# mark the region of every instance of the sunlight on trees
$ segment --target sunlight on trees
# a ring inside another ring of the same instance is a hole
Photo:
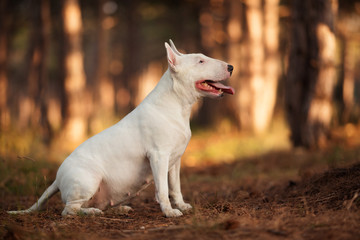
[[[157,1],[130,0],[126,1],[110,0],[83,1],[71,0],[57,2],[41,0],[38,5],[33,5],[24,0],[16,1],[3,0],[0,6],[0,137],[29,132],[28,145],[41,143],[53,149],[64,144],[69,152],[84,139],[115,123],[142,101],[155,85],[167,67],[163,42],[171,38],[183,52],[199,52],[228,62],[235,67],[233,75],[228,81],[236,90],[236,95],[221,100],[203,99],[193,110],[192,124],[196,130],[204,128],[214,129],[226,122],[231,122],[234,134],[243,133],[266,136],[273,123],[286,114],[289,126],[294,146],[317,147],[325,146],[337,128],[346,129],[357,129],[360,115],[359,104],[360,50],[360,4],[351,0],[338,1],[331,0],[313,1],[245,0]],[[8,145],[4,142],[2,148]]]
[[[231,43],[229,55],[231,60],[235,61],[240,68],[238,73],[234,72],[234,77],[238,78],[239,83],[234,82],[238,89],[237,100],[238,116],[239,124],[242,129],[254,132],[258,134],[264,133],[268,128],[272,118],[276,101],[276,95],[279,77],[279,56],[278,52],[279,30],[279,5],[279,1],[269,0],[263,3],[260,1],[247,1],[242,5],[236,1],[231,1],[235,8],[231,10],[230,21],[228,27]],[[234,26],[238,26],[240,30],[234,30]],[[240,24],[242,19],[244,19],[244,23]],[[243,18],[239,17],[243,13]],[[236,81],[232,78],[232,82]]]
[[[139,84],[137,92],[138,92],[136,101],[135,102],[136,105],[140,104],[144,99],[152,90],[154,88],[161,77],[165,70],[160,62],[151,62],[139,77],[139,82],[142,84]]]
[[[87,126],[86,119],[86,107],[88,99],[86,99],[85,93],[86,77],[84,72],[82,47],[82,39],[81,35],[82,31],[82,22],[80,8],[79,4],[77,0],[65,0],[63,8],[64,29],[65,37],[65,74],[64,85],[67,98],[66,105],[66,110],[65,125],[63,133],[67,142],[71,144],[78,144],[85,139]]]

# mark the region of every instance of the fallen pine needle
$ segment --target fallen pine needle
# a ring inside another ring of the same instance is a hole
[[[133,220],[135,219],[126,219],[112,218],[104,217],[100,217],[100,219],[109,220],[113,221],[128,222]]]
[[[349,210],[350,210],[350,207],[351,209],[353,203],[359,195],[359,191],[356,191],[354,195],[350,201],[347,201],[343,203],[346,205],[346,209]]]

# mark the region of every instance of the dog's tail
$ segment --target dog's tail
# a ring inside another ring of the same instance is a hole
[[[23,214],[30,213],[35,211],[39,211],[43,209],[44,209],[46,202],[55,194],[59,191],[59,189],[55,180],[45,191],[35,204],[32,205],[29,209],[16,211],[8,211],[9,214]]]

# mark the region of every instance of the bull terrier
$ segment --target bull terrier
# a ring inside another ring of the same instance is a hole
[[[43,209],[47,200],[59,191],[65,205],[62,216],[79,214],[92,215],[103,214],[103,210],[121,205],[127,202],[154,181],[156,190],[155,196],[165,217],[178,217],[193,207],[189,204],[184,202],[180,185],[180,162],[191,136],[190,121],[191,106],[201,97],[220,97],[225,93],[234,95],[234,89],[219,82],[230,78],[234,67],[225,62],[208,57],[202,54],[182,54],[176,48],[174,44],[170,39],[170,45],[165,43],[168,64],[168,68],[152,92],[131,112],[120,121],[111,127],[88,139],[74,150],[64,161],[59,168],[55,180],[45,191],[35,204],[26,210],[8,212],[12,214],[27,213]],[[175,208],[172,207],[169,197],[171,197]]]

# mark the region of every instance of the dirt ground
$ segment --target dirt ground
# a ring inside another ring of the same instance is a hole
[[[154,198],[154,186],[149,187],[129,204],[135,210],[122,215],[114,211],[108,211],[102,216],[80,216],[69,218],[62,218],[61,213],[63,206],[58,193],[49,202],[47,210],[27,215],[7,215],[6,210],[13,210],[24,206],[28,207],[36,201],[36,196],[12,196],[4,187],[0,188],[0,239],[360,239],[360,169],[359,148],[348,154],[334,150],[323,153],[288,152],[267,154],[263,156],[240,160],[233,163],[196,167],[182,169],[182,186],[185,199],[194,206],[194,210],[179,218],[164,218]]]

